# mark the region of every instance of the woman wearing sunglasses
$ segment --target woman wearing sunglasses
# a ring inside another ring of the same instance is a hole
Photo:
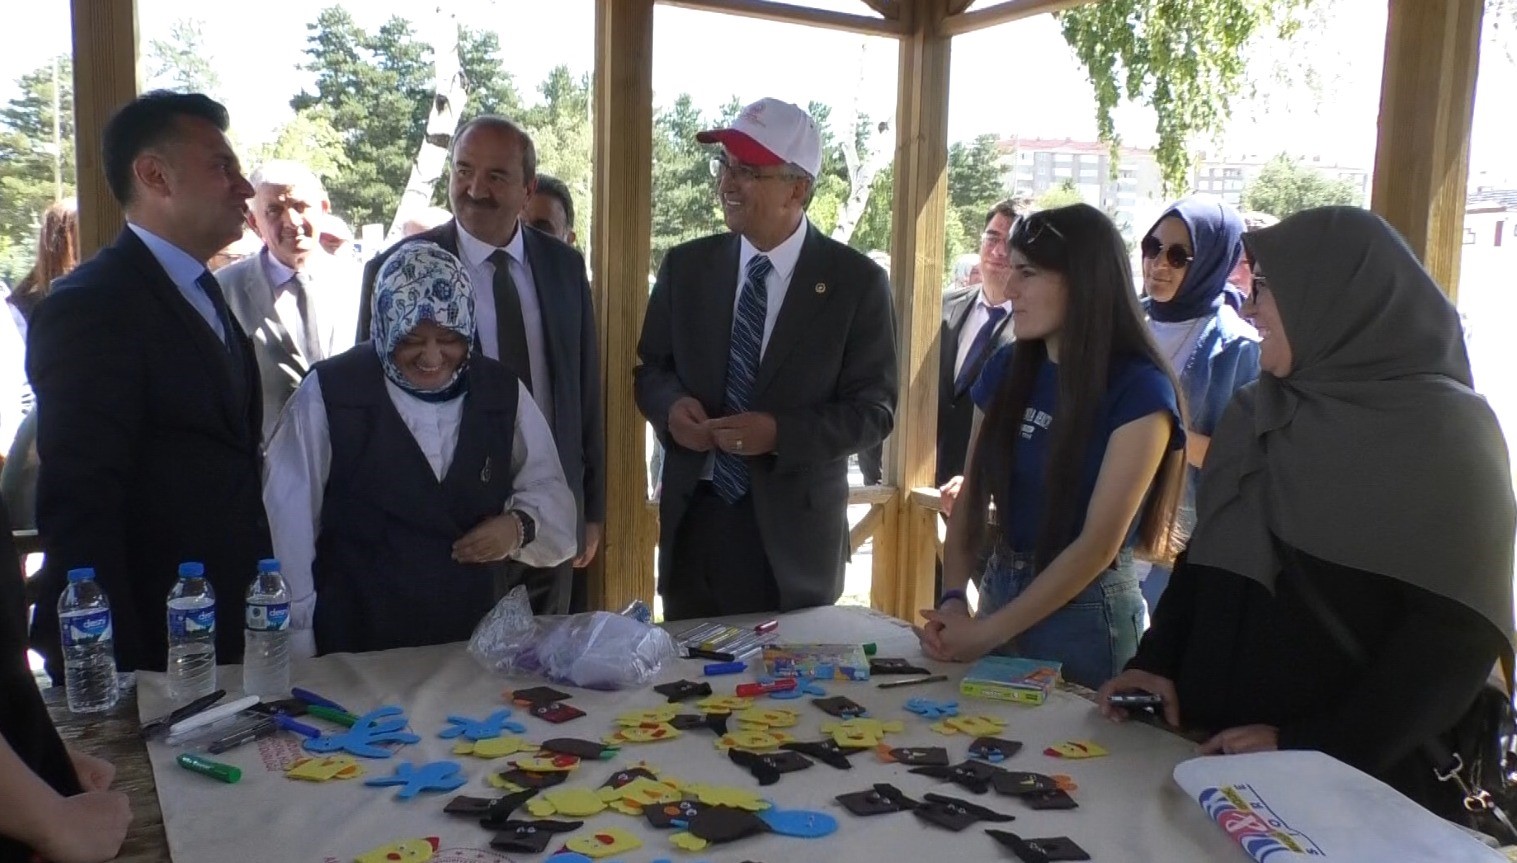
[[[1090,206],[1078,205],[1029,215],[1015,223],[1009,241],[1012,270],[1008,286],[1016,343],[992,356],[971,394],[984,412],[944,547],[943,594],[918,634],[926,653],[936,659],[970,661],[994,650],[1063,663],[1064,679],[1094,688],[1115,675],[1135,652],[1143,621],[1143,606],[1132,555],[1167,557],[1183,473],[1184,434],[1177,383],[1148,332],[1136,298],[1122,238],[1107,216]],[[963,593],[980,550],[989,539],[995,545],[981,580],[978,613],[972,617]]]
[[[1187,534],[1195,522],[1194,498],[1197,474],[1206,456],[1212,434],[1234,392],[1259,376],[1258,333],[1234,311],[1228,279],[1242,255],[1243,217],[1231,206],[1211,196],[1195,195],[1176,202],[1158,220],[1141,242],[1145,299],[1149,327],[1170,368],[1177,374],[1190,414],[1186,437],[1187,476],[1179,514],[1180,531]],[[1150,610],[1155,609],[1171,575],[1166,566],[1156,563],[1143,580],[1143,594]]]

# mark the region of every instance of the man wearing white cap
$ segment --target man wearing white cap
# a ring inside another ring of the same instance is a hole
[[[822,162],[819,133],[812,118],[793,104],[767,98],[747,106],[729,127],[700,133],[696,140],[722,146],[714,164],[723,216],[731,233],[698,239],[669,250],[662,263],[643,324],[635,382],[636,401],[666,447],[660,514],[660,591],[667,619],[794,609],[833,603],[841,594],[848,543],[848,456],[879,443],[892,430],[897,394],[895,323],[888,276],[864,255],[821,234],[804,216]]]

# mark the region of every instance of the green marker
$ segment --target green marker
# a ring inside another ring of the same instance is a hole
[[[358,718],[349,713],[318,705],[308,705],[307,714],[348,727],[354,726]]]
[[[183,768],[218,780],[228,784],[234,784],[240,781],[242,774],[241,769],[235,766],[220,763],[189,753],[178,755],[177,762]]]
[[[874,656],[877,652],[877,645],[874,643],[867,643],[863,645],[863,650],[866,656]]]

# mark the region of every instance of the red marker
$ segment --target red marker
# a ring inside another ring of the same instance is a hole
[[[792,678],[785,678],[766,683],[748,683],[736,685],[735,695],[739,697],[753,697],[766,694],[796,689],[796,680]]]
[[[778,619],[772,619],[754,627],[754,632],[758,634],[766,634],[777,629],[779,624]]]

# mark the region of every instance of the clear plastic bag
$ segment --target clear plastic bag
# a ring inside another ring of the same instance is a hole
[[[534,676],[585,688],[607,690],[641,687],[652,681],[666,662],[678,656],[676,645],[669,633],[629,616],[600,612],[560,616],[533,617],[525,587],[518,586],[505,596],[477,626],[469,645],[470,653],[489,670],[507,676]]]

